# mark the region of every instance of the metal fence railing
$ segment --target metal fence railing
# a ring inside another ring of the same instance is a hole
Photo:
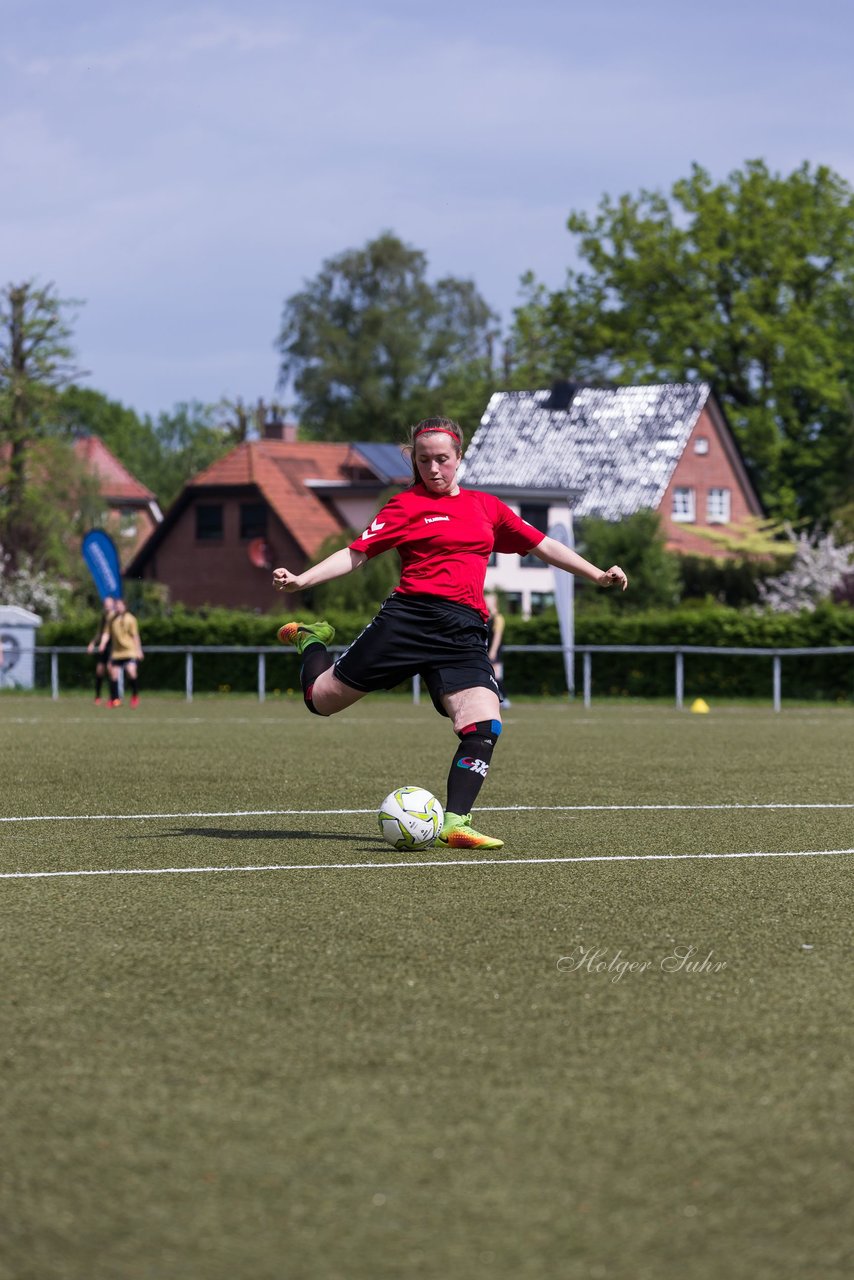
[[[582,704],[588,708],[592,703],[593,659],[595,655],[633,654],[640,655],[672,655],[674,660],[673,677],[674,701],[676,709],[683,709],[685,692],[685,656],[742,657],[746,656],[772,659],[771,694],[774,711],[780,711],[782,706],[782,659],[854,655],[854,646],[832,646],[812,648],[759,648],[700,646],[641,645],[577,645],[573,652],[582,659]],[[192,701],[194,690],[194,661],[197,656],[212,654],[254,656],[257,662],[257,697],[263,703],[267,694],[267,655],[283,655],[281,646],[208,645],[168,646],[150,645],[145,647],[146,655],[175,654],[184,655],[184,692],[187,701]],[[51,698],[58,699],[60,690],[60,657],[64,655],[86,656],[87,650],[81,646],[36,646],[32,653],[48,657]],[[565,659],[572,655],[560,645],[509,646],[504,647],[504,654],[564,654]],[[421,694],[420,681],[416,675],[412,683],[413,700],[418,703]],[[341,652],[345,646],[333,646],[331,652]]]
[[[782,658],[854,655],[854,647],[838,646],[778,649],[714,646],[591,646],[577,646],[576,652],[583,655],[583,700],[586,707],[590,705],[592,682],[592,654],[597,653],[649,653],[670,654],[674,655],[674,691],[676,708],[682,710],[684,703],[684,666],[685,656],[752,656],[772,659],[772,698],[774,711],[779,712],[782,706]]]

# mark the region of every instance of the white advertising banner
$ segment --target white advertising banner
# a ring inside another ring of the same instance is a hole
[[[574,574],[553,567],[554,593],[559,622],[567,688],[571,697],[574,693],[574,658],[575,654],[574,629]],[[550,527],[548,532],[550,537],[574,550],[574,535],[571,512],[566,523],[557,523]]]

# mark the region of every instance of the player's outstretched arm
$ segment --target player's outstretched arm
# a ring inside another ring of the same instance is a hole
[[[533,554],[545,562],[593,582],[603,587],[617,586],[626,591],[628,583],[626,575],[620,567],[615,565],[603,571],[560,542],[547,536],[533,550]]]
[[[288,592],[295,592],[345,575],[359,568],[368,559],[364,553],[355,551],[348,547],[337,551],[316,565],[312,566],[300,574],[294,574],[286,568],[282,567],[273,570],[273,585],[275,589]]]

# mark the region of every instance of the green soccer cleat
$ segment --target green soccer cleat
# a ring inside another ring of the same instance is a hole
[[[277,637],[280,643],[293,645],[301,656],[307,646],[314,643],[319,643],[326,646],[334,639],[335,630],[327,621],[321,621],[311,624],[306,624],[294,621],[285,624],[278,630]]]
[[[504,841],[479,833],[471,827],[471,814],[459,815],[446,811],[443,827],[437,839],[437,845],[445,847],[456,848],[498,849],[503,847]]]

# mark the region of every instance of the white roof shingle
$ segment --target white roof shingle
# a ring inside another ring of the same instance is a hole
[[[615,520],[643,508],[657,508],[710,391],[709,384],[670,384],[608,388],[577,387],[567,408],[549,408],[553,391],[495,392],[465,454],[460,482],[469,487],[574,492],[573,510],[578,516],[593,515]]]

